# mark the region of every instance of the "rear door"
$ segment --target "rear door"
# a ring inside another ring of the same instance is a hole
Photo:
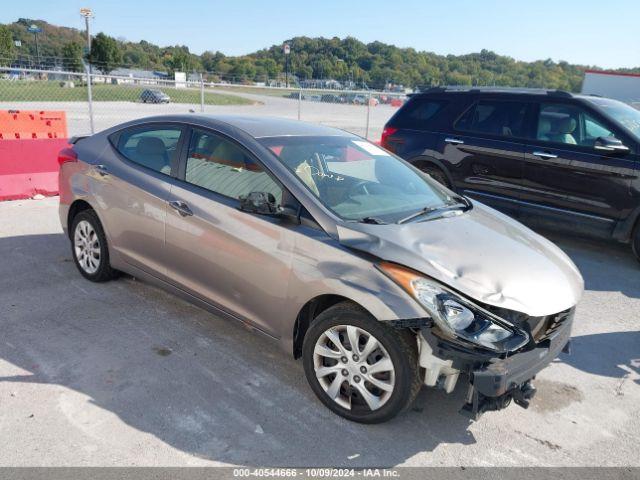
[[[189,145],[182,161],[179,175],[182,180],[171,188],[166,225],[166,259],[170,281],[202,299],[275,336],[281,302],[285,300],[291,265],[293,241],[290,229],[294,225],[278,218],[256,215],[239,210],[239,196],[256,191],[271,193],[280,205],[285,191],[256,158],[231,138],[213,130],[193,128],[189,136]]]
[[[101,211],[114,248],[126,262],[149,273],[162,277],[166,269],[163,263],[164,227],[167,200],[171,183],[177,170],[178,158],[185,128],[178,124],[153,124],[133,127],[112,134],[109,138],[108,154],[102,156],[105,165],[96,166],[96,176],[98,180],[95,194],[99,204],[109,206]]]
[[[477,98],[465,112],[454,122],[450,131],[442,137],[442,152],[458,190],[489,205],[513,215],[518,215],[518,201],[521,196],[523,171],[524,167],[525,135],[527,122],[530,115],[530,103],[522,100],[499,97],[481,97]]]
[[[522,214],[528,221],[538,223],[553,223],[558,226],[598,234],[609,235],[618,219],[632,207],[630,187],[634,172],[637,146],[628,136],[596,111],[569,99],[544,100],[536,104],[534,128],[525,155],[524,181]],[[609,136],[618,137],[630,150],[626,153],[605,152],[595,148],[596,138]]]

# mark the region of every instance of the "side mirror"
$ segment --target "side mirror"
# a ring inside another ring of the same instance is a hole
[[[597,150],[605,152],[618,153],[625,153],[629,152],[629,148],[623,144],[620,140],[616,138],[611,136],[605,137],[598,137],[595,142],[594,147]]]
[[[267,215],[280,215],[281,211],[280,207],[276,203],[274,195],[267,192],[251,192],[248,194],[239,196],[240,206],[240,210],[252,213]]]

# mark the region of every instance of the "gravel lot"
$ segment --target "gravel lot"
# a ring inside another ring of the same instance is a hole
[[[99,131],[130,120],[152,115],[178,113],[186,113],[190,110],[200,113],[200,104],[195,105],[173,103],[169,104],[146,104],[127,101],[120,102],[93,102],[95,130]],[[367,108],[363,106],[304,101],[300,105],[300,120],[341,128],[362,136],[366,135]],[[298,101],[274,96],[247,94],[228,91],[219,87],[219,93],[226,93],[240,96],[254,101],[254,105],[205,105],[205,113],[269,116],[298,119]],[[90,133],[88,102],[38,102],[0,102],[0,110],[8,109],[29,110],[62,110],[66,112],[69,136]],[[379,140],[385,123],[397,110],[397,108],[382,104],[370,108],[370,120],[369,139]]]
[[[564,355],[538,376],[538,395],[529,411],[513,406],[471,422],[456,413],[465,395],[461,387],[451,395],[423,389],[413,409],[385,425],[366,426],[350,423],[330,413],[318,402],[306,384],[301,364],[283,355],[274,343],[237,325],[218,318],[157,289],[128,277],[100,286],[82,279],[71,261],[68,241],[63,235],[57,219],[57,198],[0,203],[0,432],[0,464],[15,466],[62,465],[166,466],[201,465],[300,466],[323,465],[360,466],[433,465],[640,466],[640,267],[625,247],[583,240],[555,239],[580,267],[586,282],[586,293],[577,310],[572,356]]]

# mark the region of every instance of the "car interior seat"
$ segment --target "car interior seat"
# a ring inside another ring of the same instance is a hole
[[[556,121],[554,127],[553,131],[548,135],[550,140],[556,142],[568,144],[577,144],[577,143],[573,135],[577,124],[574,118],[567,116]]]
[[[170,161],[167,153],[167,149],[164,143],[160,138],[154,137],[141,137],[136,145],[135,156],[136,161],[142,165],[157,171],[167,174],[169,174],[171,170]]]
[[[544,118],[540,118],[538,124],[537,137],[539,140],[552,141],[549,135],[551,131],[551,120]]]

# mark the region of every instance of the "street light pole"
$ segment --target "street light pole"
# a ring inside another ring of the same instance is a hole
[[[290,45],[286,43],[283,46],[283,51],[285,58],[285,80],[286,88],[290,87],[289,86],[289,65]]]
[[[85,18],[86,36],[86,55],[89,55],[91,48],[91,41],[90,28],[89,19],[94,17],[92,10],[89,8],[80,8],[80,15]],[[92,67],[89,61],[89,74],[91,74]]]
[[[38,67],[40,67],[40,54],[39,50],[38,33],[42,32],[41,28],[34,24],[33,24],[27,28],[27,31],[34,34],[35,40],[36,51],[36,55]]]

